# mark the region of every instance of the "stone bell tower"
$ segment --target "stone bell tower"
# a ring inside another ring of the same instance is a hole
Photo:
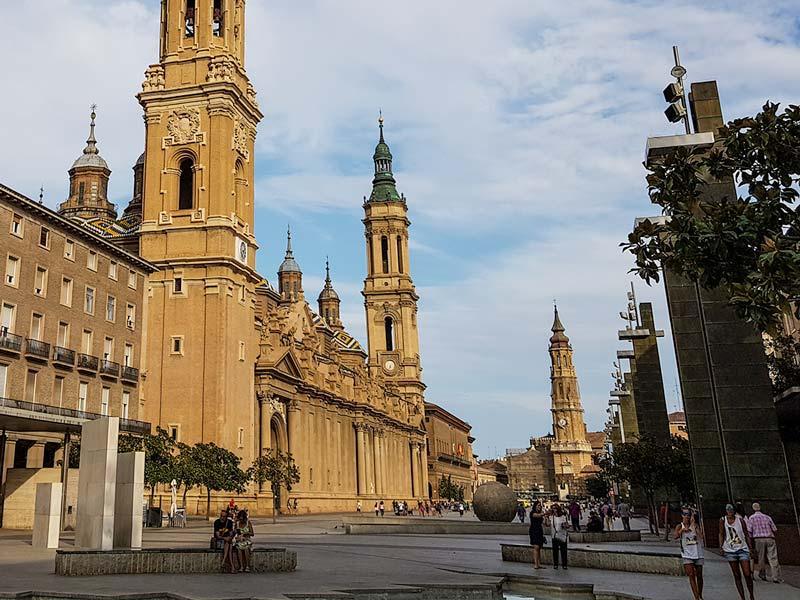
[[[573,362],[573,351],[560,319],[557,307],[554,307],[554,320],[549,348],[551,363],[551,409],[553,420],[554,441],[551,447],[554,461],[555,477],[561,500],[570,492],[570,486],[575,487],[575,480],[581,478],[583,468],[592,464],[591,445],[588,441],[576,371]]]
[[[373,157],[374,165],[373,191],[364,204],[365,216],[364,220],[367,250],[367,275],[362,293],[365,299],[369,357],[369,368],[373,373],[382,375],[390,386],[394,386],[400,394],[419,409],[420,419],[424,416],[424,395],[425,386],[422,382],[417,321],[417,296],[410,272],[408,220],[406,199],[397,192],[392,169],[392,155],[384,137],[383,117],[379,121],[379,140]]]
[[[249,461],[253,456],[254,365],[258,339],[254,325],[254,289],[260,279],[255,270],[253,159],[256,126],[262,117],[244,64],[245,0],[161,0],[160,61],[148,68],[139,98],[146,125],[140,254],[159,268],[147,282],[143,401],[145,418],[187,442],[212,442],[230,449]]]

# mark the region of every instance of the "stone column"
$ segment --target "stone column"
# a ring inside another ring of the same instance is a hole
[[[28,450],[26,461],[26,468],[32,469],[33,468],[37,469],[43,467],[44,450],[45,445],[44,442],[35,442]]]
[[[361,496],[366,495],[367,491],[366,478],[366,467],[365,462],[366,458],[365,445],[365,435],[364,426],[359,423],[354,424],[356,430],[357,446],[357,462],[358,480],[357,485],[358,495]]]
[[[422,496],[426,499],[428,498],[429,490],[428,492],[429,477],[427,455],[427,447],[425,442],[423,441],[420,445],[421,468],[422,480]]]
[[[34,520],[33,527],[32,544],[33,548],[43,548],[47,549],[58,548],[59,542],[62,483],[38,483],[36,487]],[[141,513],[138,519],[141,523]]]
[[[258,395],[260,415],[259,425],[260,424],[259,438],[260,448],[259,456],[264,456],[272,446],[270,422],[271,416],[271,404],[266,394],[260,393]]]
[[[382,448],[382,431],[376,430],[374,434],[374,454],[376,477],[376,493],[381,497],[384,493],[384,484],[383,479],[384,473],[383,469]]]
[[[60,525],[61,529],[64,529],[66,523],[67,501],[67,494],[69,478],[69,457],[71,453],[71,435],[68,430],[64,435],[64,445],[62,453],[61,478],[62,488],[62,492],[60,516]]]
[[[302,445],[301,420],[300,405],[295,399],[286,404],[288,443],[288,449],[294,460],[300,469],[301,473],[301,486],[308,489],[307,482],[307,476],[308,472],[306,468],[305,458],[301,452]]]
[[[409,493],[412,497],[416,495],[417,479],[417,468],[415,447],[413,442],[409,442],[409,445],[407,447],[407,454],[409,455],[409,459],[411,476],[411,483],[410,488],[411,488]]]
[[[144,490],[144,474],[145,456],[144,452],[129,452],[117,455],[117,475],[115,501],[114,528],[114,547],[125,549],[141,549],[142,543],[142,501]]]
[[[375,475],[374,452],[374,446],[373,431],[372,427],[368,427],[365,431],[365,444],[367,487],[367,493],[374,496],[375,490]]]
[[[116,485],[117,456],[119,421],[119,417],[104,417],[86,423],[82,426],[78,502],[75,547],[94,550],[111,550],[113,546],[114,516]]]

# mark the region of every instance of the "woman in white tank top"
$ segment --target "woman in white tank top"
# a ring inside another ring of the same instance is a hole
[[[731,569],[740,600],[745,600],[744,591],[740,575],[744,575],[745,581],[749,594],[750,600],[754,600],[752,575],[749,550],[750,544],[750,537],[747,525],[743,518],[737,515],[732,504],[726,504],[726,515],[719,520],[719,544]]]
[[[703,585],[704,540],[702,527],[696,521],[695,513],[690,508],[683,508],[682,513],[682,522],[677,525],[674,532],[674,539],[680,539],[681,553],[685,571],[689,580],[693,595],[695,600],[702,600]]]

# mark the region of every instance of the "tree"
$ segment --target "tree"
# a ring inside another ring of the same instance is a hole
[[[186,508],[186,497],[189,490],[193,487],[199,485],[201,477],[200,468],[194,459],[196,455],[192,453],[192,447],[184,443],[179,442],[175,445],[178,451],[174,458],[174,477],[179,487],[183,485],[182,504]]]
[[[602,477],[598,476],[594,476],[587,478],[585,483],[588,494],[593,498],[598,499],[605,499],[609,494],[610,486],[609,482]]]
[[[260,486],[269,481],[273,497],[273,523],[276,523],[276,515],[281,506],[280,491],[283,486],[290,492],[293,485],[300,481],[300,472],[291,455],[276,449],[269,449],[266,454],[258,457],[253,463],[251,470],[253,480]]]
[[[787,335],[780,335],[768,338],[766,342],[767,351],[767,365],[770,372],[774,394],[777,395],[791,387],[800,385],[800,342]]]
[[[613,454],[600,460],[603,478],[608,481],[627,482],[632,486],[638,487],[646,497],[650,527],[652,533],[658,534],[658,507],[656,501],[659,492],[668,495],[677,489],[682,501],[689,501],[693,495],[693,479],[689,455],[688,442],[674,436],[668,444],[657,442],[651,436],[641,435],[637,443],[625,443],[616,445]]]
[[[213,443],[200,443],[187,449],[189,455],[188,459],[192,463],[197,474],[197,484],[206,488],[207,498],[207,506],[206,515],[210,517],[211,491],[223,491],[241,493],[245,491],[250,478],[250,473],[243,471],[240,467],[241,459],[234,453]]]
[[[798,306],[791,303],[800,296],[800,209],[797,186],[800,181],[800,107],[791,105],[780,114],[778,104],[767,102],[756,116],[734,120],[720,130],[722,143],[710,151],[679,148],[648,168],[648,188],[651,201],[661,207],[667,219],[662,224],[644,220],[637,225],[622,247],[636,256],[636,267],[632,270],[649,283],[658,280],[660,267],[688,278],[707,289],[722,287],[738,315],[764,332],[776,334],[783,313],[793,310],[798,314]],[[708,199],[709,182],[732,180],[736,190],[732,196],[729,190]]]
[[[462,502],[464,501],[465,487],[453,483],[451,475],[446,477],[443,473],[438,485],[439,496],[450,501]]]
[[[175,476],[176,461],[174,454],[176,443],[166,430],[157,427],[155,434],[147,434],[141,437],[128,434],[124,434],[119,437],[118,448],[120,452],[144,451],[145,455],[145,464],[144,481],[150,492],[150,505],[153,505],[155,492],[159,484],[169,484]]]

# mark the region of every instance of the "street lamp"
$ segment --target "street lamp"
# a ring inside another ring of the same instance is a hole
[[[691,130],[686,100],[685,89],[683,79],[687,72],[685,68],[681,65],[677,46],[673,46],[673,52],[675,64],[669,73],[677,80],[667,85],[663,92],[665,100],[669,104],[668,108],[664,111],[666,118],[672,123],[684,122],[686,134],[691,134]]]

